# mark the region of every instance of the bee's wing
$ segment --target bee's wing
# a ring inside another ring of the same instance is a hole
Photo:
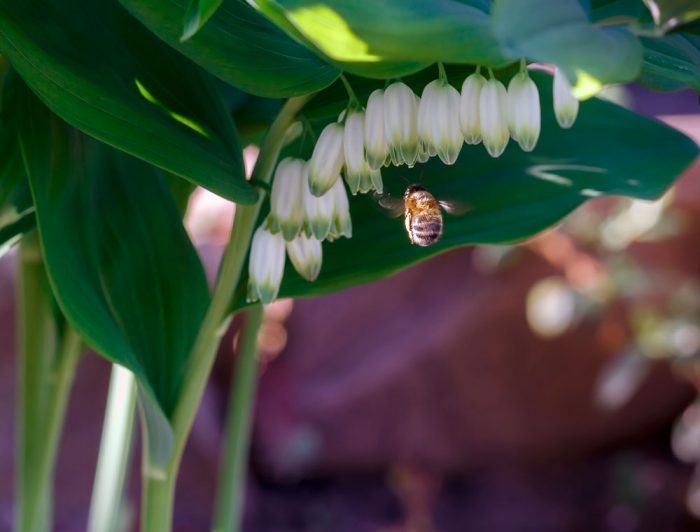
[[[383,208],[391,217],[399,217],[404,211],[404,203],[403,199],[391,196],[387,194],[380,194],[375,192],[373,195],[379,206]]]
[[[464,202],[459,201],[447,200],[439,200],[438,202],[441,207],[448,213],[455,216],[459,216],[463,215],[471,209],[470,205]]]

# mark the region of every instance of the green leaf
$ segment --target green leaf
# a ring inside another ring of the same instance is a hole
[[[254,0],[262,12],[291,35],[311,47],[348,72],[370,77],[385,78],[397,77],[409,74],[437,61],[453,63],[478,63],[494,67],[505,66],[510,60],[502,55],[497,41],[492,31],[487,3],[467,0],[384,0],[380,2],[373,0],[337,0],[333,1],[303,0]]]
[[[661,31],[665,32],[677,26],[700,19],[700,5],[697,0],[644,0],[652,15],[654,21]]]
[[[72,125],[109,144],[203,186],[227,198],[243,203],[254,202],[258,194],[245,180],[241,152],[234,127],[208,77],[196,66],[175,52],[146,30],[116,3],[79,0],[64,2],[57,0],[0,0],[0,50],[39,97],[57,114]]]
[[[135,373],[145,396],[165,420],[172,413],[182,382],[184,367],[209,301],[207,285],[201,263],[182,225],[179,213],[160,171],[77,132],[52,114],[25,88],[19,130],[20,143],[32,191],[43,252],[51,284],[62,311],[71,324],[92,348],[113,362],[119,363]],[[161,445],[151,453],[157,468],[167,456],[167,445]],[[150,436],[149,442],[163,442],[161,438]]]
[[[648,18],[651,23],[649,11],[641,0],[592,0],[590,13],[592,21],[597,23],[603,21],[609,23],[613,21],[628,22],[642,21]]]
[[[183,33],[180,40],[184,41],[194,36],[216,11],[224,0],[191,0],[190,4],[185,15],[185,20]]]
[[[622,27],[593,27],[578,0],[560,0],[553,2],[546,0],[500,0],[493,5],[492,15],[494,27],[506,53],[513,59],[524,57],[537,62],[557,64],[574,84],[574,91],[582,99],[596,94],[603,84],[628,82],[637,79],[642,63],[642,47],[638,39]]]
[[[187,0],[119,0],[129,11],[160,38],[219,78],[245,91],[259,96],[274,97],[288,97],[309,93],[326,87],[338,77],[339,71],[319,58],[309,50],[289,37],[242,0],[225,0],[206,25],[194,36],[185,42],[180,42],[182,23],[187,7]]]
[[[34,210],[31,209],[21,214],[9,223],[5,223],[0,220],[0,249],[0,259],[4,255],[16,244],[20,241],[23,235],[34,229],[36,225]]]
[[[688,86],[700,92],[700,35],[677,33],[662,37],[641,39],[644,47],[644,60],[643,69],[639,81],[642,84],[654,90],[677,90]]]
[[[658,198],[698,156],[699,148],[694,142],[679,132],[653,120],[640,116],[614,104],[595,98],[582,102],[577,122],[570,130],[559,129],[552,108],[551,76],[533,71],[532,76],[539,88],[542,107],[542,134],[534,151],[526,154],[512,140],[504,154],[496,159],[490,157],[482,145],[465,145],[455,165],[446,167],[436,158],[412,169],[390,167],[382,170],[385,189],[393,196],[401,196],[408,182],[422,182],[436,197],[466,202],[471,208],[463,217],[445,215],[445,231],[442,239],[431,247],[421,248],[410,244],[401,219],[389,218],[368,195],[350,198],[353,227],[353,237],[323,244],[323,265],[318,280],[310,283],[300,278],[287,262],[280,297],[319,295],[383,278],[437,254],[466,245],[515,242],[528,238],[553,225],[591,197],[617,195],[646,199]],[[320,95],[303,112],[316,118],[318,127],[337,117],[337,108]],[[406,80],[415,90],[424,85],[424,77],[418,76]],[[237,308],[244,306],[245,282],[238,287]],[[371,88],[357,84],[356,90],[364,99]],[[458,84],[463,76],[448,71],[451,83]],[[301,155],[308,158],[311,146]],[[268,213],[264,208],[261,217]]]

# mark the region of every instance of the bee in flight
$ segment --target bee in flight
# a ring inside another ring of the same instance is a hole
[[[407,187],[402,199],[380,194],[377,198],[380,205],[388,210],[397,217],[403,210],[405,227],[411,243],[423,247],[436,243],[443,234],[443,220],[441,208],[451,214],[463,214],[466,210],[465,206],[450,201],[438,200],[420,184],[412,184]]]

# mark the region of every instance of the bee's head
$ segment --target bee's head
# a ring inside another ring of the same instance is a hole
[[[412,184],[407,187],[404,196],[405,199],[412,195],[414,193],[420,191],[424,191],[426,190],[422,185],[418,184]]]

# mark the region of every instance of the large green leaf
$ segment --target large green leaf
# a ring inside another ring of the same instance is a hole
[[[73,0],[65,2],[57,0],[0,0],[0,50],[40,98],[55,112],[72,125],[107,143],[192,181],[230,199],[246,203],[255,201],[257,193],[245,180],[241,152],[235,130],[218,96],[204,72],[170,48],[146,30],[114,1]]]
[[[644,61],[642,73],[639,82],[653,90],[676,90],[688,86],[700,92],[700,36],[687,33],[678,33],[656,38],[641,38],[644,46]]]
[[[656,121],[640,116],[614,104],[595,98],[582,103],[577,121],[571,129],[563,130],[558,127],[552,112],[551,77],[541,73],[532,73],[540,89],[542,108],[542,134],[535,150],[526,154],[512,141],[503,155],[496,159],[490,157],[482,146],[464,146],[456,164],[446,167],[436,158],[412,169],[391,167],[383,170],[384,186],[393,196],[401,196],[407,181],[416,182],[422,178],[424,185],[438,197],[466,202],[471,208],[463,217],[445,216],[445,232],[441,241],[425,249],[410,244],[401,220],[387,217],[369,196],[350,197],[354,236],[323,245],[323,264],[319,280],[309,283],[300,278],[288,263],[279,296],[290,297],[322,294],[379,279],[449,249],[473,244],[514,242],[527,238],[553,225],[589,198],[605,195],[620,195],[646,199],[658,198],[699,154],[698,146],[683,134]],[[346,102],[319,96],[304,111],[320,125],[335,118]],[[406,80],[417,89],[426,82],[424,76]],[[243,306],[244,280],[238,290],[237,307]],[[370,87],[358,84],[357,90],[364,96]],[[464,73],[449,76],[456,85]]]
[[[512,58],[524,57],[537,62],[554,64],[563,69],[569,79],[576,81],[574,89],[578,96],[583,98],[591,96],[599,90],[602,84],[628,82],[637,79],[642,63],[642,46],[637,38],[622,27],[594,27],[580,4],[577,0],[500,0],[494,3],[492,14],[495,31],[502,43],[505,51]]]
[[[387,78],[409,74],[437,61],[453,63],[478,63],[490,66],[503,66],[510,61],[502,54],[491,28],[487,3],[473,0],[333,0],[254,0],[261,11],[291,35],[314,48],[347,71],[365,76]]]
[[[308,49],[293,40],[242,0],[225,0],[208,22],[192,37],[185,42],[180,42],[183,21],[188,4],[188,0],[120,0],[123,5],[144,24],[166,42],[218,77],[233,85],[253,94],[269,97],[288,97],[316,91],[332,83],[340,75],[338,70],[320,59]]]
[[[148,404],[145,411],[159,413],[163,426],[175,406],[183,375],[183,369],[209,301],[207,285],[201,263],[182,225],[179,213],[160,171],[82,134],[66,125],[25,89],[19,131],[20,143],[32,191],[46,266],[57,299],[65,316],[91,347],[107,358],[132,370],[138,378]],[[167,443],[151,457],[157,465],[168,457]],[[154,435],[149,435],[149,444],[162,441]]]
[[[655,22],[661,31],[667,31],[677,26],[700,19],[700,3],[696,0],[644,0],[650,11]]]

